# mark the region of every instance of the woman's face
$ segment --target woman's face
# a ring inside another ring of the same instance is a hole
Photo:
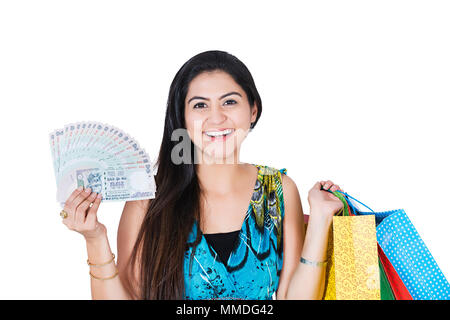
[[[197,155],[202,157],[199,159],[195,159],[195,163],[237,163],[241,144],[249,132],[251,123],[256,120],[257,112],[256,104],[250,108],[246,94],[228,73],[218,70],[210,72],[204,72],[195,77],[189,85],[185,101],[185,119],[187,131],[197,150]]]

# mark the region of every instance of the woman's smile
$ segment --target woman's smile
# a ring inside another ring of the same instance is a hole
[[[216,130],[212,130],[204,131],[203,134],[207,137],[208,141],[213,141],[211,142],[218,141],[223,141],[227,140],[229,136],[231,136],[234,132],[236,130],[232,129],[220,129]]]

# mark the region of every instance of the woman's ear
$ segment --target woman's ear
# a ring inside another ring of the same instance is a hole
[[[256,120],[258,112],[258,108],[257,107],[256,102],[255,102],[252,107],[251,110],[251,120],[252,126],[253,124]]]
[[[251,132],[253,129],[255,125],[258,111],[258,109],[255,102],[251,109],[251,122],[249,130]]]

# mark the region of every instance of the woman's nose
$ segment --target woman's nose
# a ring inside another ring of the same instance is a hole
[[[226,119],[226,115],[220,105],[213,105],[210,112],[209,119],[211,122],[218,123],[222,122]]]

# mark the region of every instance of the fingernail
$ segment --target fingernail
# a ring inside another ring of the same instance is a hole
[[[91,193],[90,197],[94,198],[97,194],[98,193],[95,192]]]
[[[84,190],[86,193],[90,193],[91,192],[91,188],[87,188]]]
[[[97,198],[101,199],[100,198],[102,197],[101,193],[98,193]]]

